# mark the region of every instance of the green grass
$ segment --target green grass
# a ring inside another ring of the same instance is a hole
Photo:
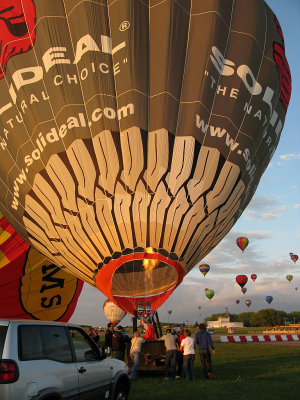
[[[213,375],[217,378],[209,382],[202,379],[199,355],[196,356],[194,368],[196,377],[195,381],[174,380],[164,381],[162,375],[140,375],[139,380],[132,383],[129,400],[159,400],[163,399],[172,400],[197,400],[201,399],[206,400],[283,400],[287,399],[292,400],[300,399],[300,344],[291,346],[287,345],[257,344],[219,344],[215,345],[216,353],[213,357]]]

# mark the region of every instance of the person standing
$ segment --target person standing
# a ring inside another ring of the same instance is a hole
[[[171,370],[172,378],[175,379],[176,374],[177,352],[176,340],[175,335],[172,335],[171,329],[167,329],[165,335],[158,339],[160,341],[164,341],[165,346],[166,348],[165,369],[165,380],[168,380],[169,376],[169,369],[171,365]]]
[[[107,329],[105,333],[105,346],[108,347],[112,348],[112,337],[114,329],[114,324],[110,323],[107,324]]]
[[[180,350],[180,346],[182,341],[186,336],[183,333],[182,329],[180,327],[176,332],[176,343],[178,351],[177,354],[177,374],[175,377],[175,379],[179,379],[182,375],[183,359],[183,354]]]
[[[207,332],[206,327],[204,323],[200,323],[202,324],[199,324],[199,330],[196,334],[195,339],[195,344],[198,344],[199,352],[202,368],[203,377],[206,379],[213,379],[212,373],[212,369],[211,354],[209,348],[210,346],[214,355],[215,353],[215,348],[214,348],[212,339],[209,333]]]
[[[146,343],[144,339],[140,337],[140,332],[136,331],[135,333],[134,331],[134,336],[131,341],[130,356],[131,359],[133,363],[133,366],[129,375],[131,380],[136,380],[138,377],[138,367],[140,362],[140,358],[141,350],[142,343]]]
[[[180,349],[183,353],[183,369],[184,375],[186,380],[193,380],[195,379],[193,367],[194,362],[195,358],[195,342],[193,338],[191,338],[191,333],[189,330],[185,330],[183,335],[187,336],[182,340],[181,344]]]
[[[122,332],[123,330],[123,326],[119,326],[113,331],[112,336],[112,350],[113,358],[115,358],[119,360],[124,361],[125,357],[125,349],[126,347],[125,342],[125,338]]]

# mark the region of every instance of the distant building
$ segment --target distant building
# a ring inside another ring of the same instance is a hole
[[[230,317],[228,316],[229,317],[220,316],[217,321],[207,321],[207,327],[210,328],[239,328],[244,327],[244,323],[242,322],[230,322]]]

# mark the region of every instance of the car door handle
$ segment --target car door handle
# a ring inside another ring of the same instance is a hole
[[[78,372],[82,374],[82,373],[86,372],[86,369],[84,367],[80,367],[78,371]]]

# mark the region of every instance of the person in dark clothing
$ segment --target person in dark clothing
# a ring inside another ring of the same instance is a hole
[[[199,323],[199,330],[196,334],[195,338],[195,342],[196,346],[198,343],[199,352],[202,368],[203,377],[206,379],[213,379],[212,373],[212,369],[211,354],[209,348],[210,346],[213,351],[213,354],[215,354],[215,350],[214,348],[212,339],[209,333],[207,332],[205,324],[201,323],[200,325]]]
[[[105,346],[108,347],[112,348],[112,337],[114,330],[114,324],[110,323],[107,324],[107,329],[105,333]]]
[[[123,335],[123,328],[122,326],[118,326],[112,335],[112,347],[113,357],[122,361],[124,361],[125,357],[126,342],[131,342],[131,341],[128,337]]]

